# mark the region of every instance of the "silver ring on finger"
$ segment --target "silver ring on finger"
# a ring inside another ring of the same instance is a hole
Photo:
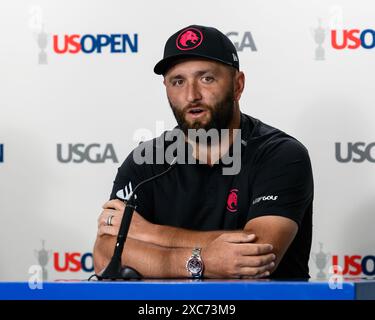
[[[109,226],[113,226],[112,221],[112,220],[114,216],[115,215],[109,215],[106,220],[106,225]]]

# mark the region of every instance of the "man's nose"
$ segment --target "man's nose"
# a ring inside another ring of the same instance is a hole
[[[187,88],[187,100],[189,103],[193,103],[201,100],[202,98],[202,97],[199,86],[195,81],[188,83]]]

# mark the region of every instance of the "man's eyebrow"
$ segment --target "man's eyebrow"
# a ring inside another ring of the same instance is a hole
[[[203,75],[207,73],[215,73],[215,71],[210,69],[206,69],[204,70],[200,70],[196,71],[193,75],[195,76],[199,76]],[[186,78],[181,74],[175,74],[177,75],[173,75],[169,77],[169,80],[177,79],[181,79]]]
[[[207,69],[205,70],[201,70],[194,73],[194,75],[199,76],[203,75],[207,73],[215,73],[215,71],[211,69]]]
[[[176,74],[178,75],[173,75],[169,77],[171,79],[169,80],[176,79],[180,79],[185,78],[180,74]]]

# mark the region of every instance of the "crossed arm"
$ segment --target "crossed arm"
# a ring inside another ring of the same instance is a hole
[[[121,262],[138,270],[143,276],[151,278],[176,278],[190,276],[185,268],[186,262],[190,256],[193,247],[202,247],[202,259],[205,265],[204,276],[211,278],[259,278],[268,276],[276,269],[284,254],[297,233],[298,228],[296,223],[290,219],[278,216],[269,215],[256,218],[249,221],[243,230],[233,231],[196,231],[173,227],[153,224],[144,219],[139,213],[134,213]],[[106,267],[112,255],[124,209],[124,203],[119,200],[112,200],[103,205],[103,210],[98,219],[98,233],[94,248],[94,260],[95,272],[98,273]],[[106,222],[108,215],[113,215],[112,226],[107,226]]]

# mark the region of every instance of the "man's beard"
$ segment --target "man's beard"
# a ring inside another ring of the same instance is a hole
[[[193,107],[201,107],[208,111],[211,115],[209,120],[206,124],[202,124],[200,120],[196,120],[192,122],[185,121],[185,116],[188,111],[188,108],[193,106],[192,105],[188,105],[181,110],[174,106],[168,98],[170,105],[180,129],[187,135],[189,129],[203,129],[207,131],[211,129],[215,129],[219,130],[224,129],[228,129],[229,125],[233,118],[234,114],[234,91],[233,86],[227,91],[227,93],[224,98],[213,106],[208,105],[204,104],[198,104]]]

